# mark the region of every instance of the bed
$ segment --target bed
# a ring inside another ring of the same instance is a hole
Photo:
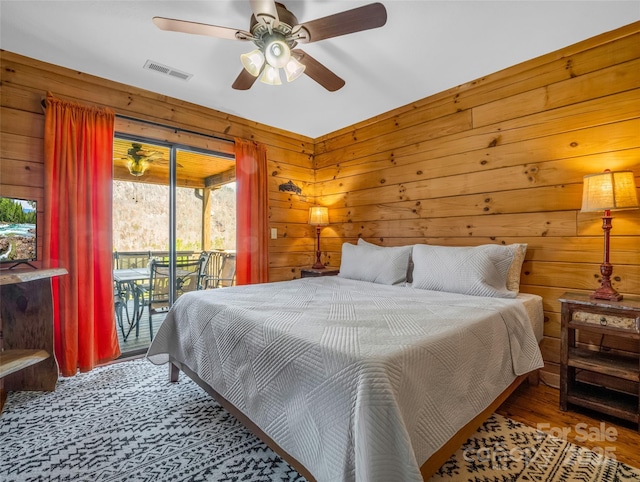
[[[542,325],[542,306],[540,297],[512,292],[506,297],[460,293],[435,289],[425,280],[423,252],[412,247],[408,256],[398,250],[365,246],[366,273],[353,267],[362,263],[361,250],[344,249],[340,276],[309,278],[188,293],[178,298],[148,349],[147,358],[155,364],[169,363],[194,379],[310,481],[421,481],[462,444],[455,439],[475,424],[530,373],[543,366],[538,344]],[[432,257],[427,256],[429,277],[435,272]],[[407,284],[409,264],[413,280]],[[499,268],[506,277],[509,266]],[[372,267],[371,260],[384,260]]]

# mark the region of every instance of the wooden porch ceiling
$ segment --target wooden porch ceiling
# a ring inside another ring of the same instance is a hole
[[[235,160],[217,156],[178,150],[177,157],[177,183],[178,187],[209,188],[214,188],[222,184],[226,184],[235,180]],[[169,181],[169,148],[148,143],[142,143],[142,150],[162,152],[162,156],[152,160],[143,175],[135,176],[130,173],[127,164],[127,151],[132,147],[132,141],[114,138],[114,179],[125,181],[167,185]]]

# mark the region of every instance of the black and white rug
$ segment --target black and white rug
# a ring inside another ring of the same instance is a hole
[[[521,482],[555,482],[640,481],[640,470],[618,462],[613,458],[534,429],[494,413],[476,432],[440,469],[429,482],[473,481],[478,482],[504,482],[508,481]],[[615,456],[613,444],[609,455]]]
[[[61,378],[54,393],[20,392],[9,394],[0,422],[0,481],[193,481],[253,481],[260,482],[305,480],[182,372],[178,383],[168,383],[168,366],[157,366],[144,359],[112,364],[71,378]]]
[[[110,365],[72,378],[60,378],[55,392],[19,392],[10,394],[0,419],[0,481],[194,481],[239,482],[306,481],[298,473],[247,430],[198,386],[182,373],[177,384],[168,383],[168,367],[158,367],[143,359]],[[495,414],[478,431],[434,476],[433,481],[597,481],[640,480],[640,471],[603,457]]]

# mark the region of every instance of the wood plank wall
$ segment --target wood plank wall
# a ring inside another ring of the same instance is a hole
[[[313,180],[312,159],[314,147],[312,139],[168,97],[42,62],[1,50],[0,125],[0,196],[7,196],[43,199],[43,146],[44,112],[40,104],[48,90],[61,99],[112,108],[116,114],[218,137],[220,140],[198,136],[146,124],[117,119],[116,130],[155,139],[172,141],[223,152],[233,152],[233,144],[225,141],[238,137],[255,140],[265,144],[268,150],[270,218],[270,226],[278,229],[278,239],[270,241],[270,280],[281,280],[299,277],[300,268],[310,266],[314,262],[313,243],[314,229],[307,224],[308,207],[313,200]],[[302,189],[302,196],[279,191],[278,186],[291,180]],[[41,201],[38,205],[39,213],[39,225],[43,226],[43,205]],[[38,231],[40,257],[42,252],[42,229]]]
[[[640,23],[633,24],[476,80],[317,139],[315,149],[317,203],[330,207],[331,226],[322,231],[326,262],[339,267],[341,244],[362,239],[388,246],[422,243],[445,245],[477,245],[487,243],[529,243],[521,279],[522,291],[542,295],[546,319],[543,349],[546,365],[543,379],[551,385],[558,385],[560,306],[557,300],[566,290],[589,292],[599,286],[599,266],[603,259],[603,240],[600,213],[580,214],[583,175],[605,170],[633,169],[640,187]],[[622,293],[640,295],[640,210],[614,213],[611,247],[614,287]],[[637,351],[637,344],[610,345],[611,340],[603,340],[605,346]],[[582,339],[597,346],[601,339]]]
[[[306,224],[308,208],[314,201],[330,207],[331,225],[323,230],[322,246],[325,263],[339,267],[342,242],[355,242],[359,237],[388,246],[418,243],[453,245],[526,242],[529,246],[521,280],[523,291],[543,296],[546,321],[543,348],[546,365],[543,381],[557,386],[559,351],[559,296],[567,290],[588,291],[597,288],[602,252],[602,233],[599,215],[580,213],[582,176],[607,169],[632,169],[640,186],[640,23],[636,23],[487,76],[314,140],[202,107],[2,51],[0,122],[0,195],[42,198],[42,145],[43,113],[39,102],[49,90],[59,97],[113,108],[116,113],[230,139],[236,136],[267,143],[270,169],[270,226],[278,229],[278,239],[270,241],[270,280],[298,278],[300,269],[314,263],[314,230]],[[622,293],[640,295],[640,210],[614,213],[611,247],[615,287]],[[118,128],[163,140],[171,134],[126,122]],[[303,196],[279,191],[278,186],[290,180],[303,189]],[[631,343],[612,346],[617,349],[637,350]],[[600,344],[600,340],[585,339],[587,343]]]

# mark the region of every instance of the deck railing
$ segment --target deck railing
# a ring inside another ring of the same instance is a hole
[[[113,263],[114,269],[144,268],[148,267],[150,260],[155,259],[167,262],[169,258],[169,251],[150,251],[114,251],[113,256]],[[207,267],[207,275],[211,277],[219,276],[223,260],[228,254],[234,252],[229,250],[212,250],[210,251],[205,251],[209,256]],[[175,256],[178,261],[198,259],[202,252],[198,251],[178,251]]]

